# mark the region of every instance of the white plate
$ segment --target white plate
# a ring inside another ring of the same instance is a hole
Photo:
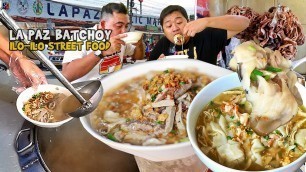
[[[62,93],[68,96],[71,95],[70,91],[64,87],[56,85],[49,84],[45,84],[43,85],[39,85],[37,89],[36,90],[33,88],[32,87],[28,88],[19,95],[16,102],[16,106],[18,111],[20,115],[28,121],[38,126],[48,128],[52,128],[60,126],[65,123],[73,119],[74,118],[70,117],[64,120],[58,122],[48,123],[40,122],[32,119],[27,116],[22,109],[25,102],[29,100],[33,95],[38,93],[40,92],[49,91],[53,93]]]
[[[111,90],[120,84],[126,82],[131,82],[133,78],[141,76],[149,73],[153,71],[163,71],[170,68],[174,69],[185,70],[195,70],[199,72],[210,76],[216,78],[232,73],[232,71],[227,70],[223,68],[203,62],[198,60],[189,59],[179,60],[158,60],[135,64],[111,74],[101,80],[103,87],[105,93]],[[121,151],[153,161],[166,161],[175,160],[188,157],[195,154],[191,146],[190,142],[186,142],[175,144],[166,145],[158,146],[140,146],[123,143],[114,142],[101,135],[91,126],[90,119],[91,114],[84,117],[81,117],[80,120],[84,128],[94,137],[113,148]]]

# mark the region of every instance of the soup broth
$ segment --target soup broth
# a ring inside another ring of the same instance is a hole
[[[133,82],[128,82],[124,83],[110,91],[105,93],[98,107],[91,116],[91,123],[98,132],[112,140],[118,142],[128,143],[136,145],[156,145],[169,144],[187,141],[187,133],[185,128],[187,111],[192,100],[199,90],[211,81],[209,76],[195,72],[169,69],[161,72],[155,72],[133,79]]]
[[[198,144],[201,150],[209,157],[213,160],[223,165],[234,169],[255,171],[273,169],[287,165],[295,160],[305,153],[306,149],[306,114],[305,107],[300,107],[298,113],[286,124],[281,126],[271,133],[265,136],[259,136],[250,128],[249,123],[250,113],[252,109],[251,104],[246,101],[245,92],[240,88],[224,92],[218,96],[205,107],[198,119],[196,127],[196,132]]]
[[[80,107],[81,107],[82,104],[80,102],[74,95],[70,95],[70,96],[63,100],[62,105],[62,111],[65,113],[70,113],[75,111]],[[91,97],[91,95],[86,93],[80,93],[83,98],[88,101]]]

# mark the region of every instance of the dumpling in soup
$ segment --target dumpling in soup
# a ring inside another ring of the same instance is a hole
[[[298,108],[297,114],[287,123],[281,126],[268,135],[264,136],[257,135],[250,127],[250,113],[253,111],[246,100],[245,93],[240,87],[236,89],[227,91],[222,93],[210,102],[204,109],[200,115],[197,122],[196,129],[197,140],[200,148],[208,157],[217,162],[228,167],[241,170],[266,170],[281,167],[289,164],[298,158],[306,152],[306,114],[303,107]]]

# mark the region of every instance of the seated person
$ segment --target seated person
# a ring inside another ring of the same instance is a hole
[[[108,29],[112,30],[110,37],[111,46],[108,50],[104,51],[91,51],[93,50],[86,51],[85,42],[83,45],[82,50],[78,51],[67,51],[64,55],[62,73],[66,77],[68,81],[73,81],[77,82],[87,80],[99,79],[102,75],[111,72],[121,69],[124,56],[132,56],[135,60],[139,60],[144,58],[144,47],[141,39],[134,45],[130,44],[126,44],[120,39],[128,35],[122,33],[127,32],[130,23],[127,9],[124,4],[120,3],[109,3],[102,7],[100,23],[92,29]]]
[[[217,56],[222,49],[226,46],[227,40],[245,29],[249,26],[249,19],[245,17],[241,16],[235,16],[229,15],[217,17],[213,17],[203,18],[188,22],[188,16],[186,11],[183,7],[176,5],[171,5],[162,10],[160,17],[160,22],[165,36],[160,40],[158,42],[151,53],[149,60],[155,60],[170,55],[176,55],[183,54],[187,55],[192,59],[196,59],[216,65],[217,60]],[[179,43],[179,42],[175,44],[174,38],[180,35],[182,35],[183,44]]]

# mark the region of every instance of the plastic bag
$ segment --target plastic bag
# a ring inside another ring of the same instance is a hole
[[[225,51],[226,57],[225,62],[226,68],[229,68],[229,63],[230,61],[233,57],[232,51],[234,50],[236,46],[240,45],[241,43],[240,39],[238,39],[234,37],[232,37],[230,42],[229,45],[225,47]]]
[[[16,80],[16,86],[13,86],[12,90],[16,92],[18,94],[25,90],[28,87],[32,87],[36,88],[41,84],[47,84],[47,81],[44,73],[38,68],[34,62],[28,59],[24,56],[17,56],[12,53],[10,57],[9,65],[9,69],[13,75]]]

